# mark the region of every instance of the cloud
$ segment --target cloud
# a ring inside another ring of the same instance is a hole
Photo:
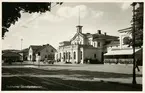
[[[60,22],[64,20],[65,19],[57,15],[53,14],[50,12],[46,12],[45,14],[40,17],[39,16],[39,20],[47,20],[51,22]]]
[[[97,11],[91,11],[92,13],[92,17],[95,18],[102,16],[103,16],[104,12],[100,11],[95,12]]]
[[[65,6],[58,9],[58,11],[56,13],[58,16],[66,18],[74,17],[78,17],[79,15],[79,10],[80,12],[80,18],[93,17],[94,18],[95,17],[99,17],[103,15],[103,12],[101,11],[97,11],[87,7],[88,6],[82,5],[77,5],[79,6],[71,7]]]
[[[23,20],[20,25],[21,26],[26,28],[30,27],[37,28],[40,26],[39,22],[42,21],[46,21],[44,22],[48,21],[54,23],[58,22],[62,22],[63,21],[67,19],[65,18],[69,18],[74,17],[78,18],[79,14],[79,10],[80,12],[80,18],[97,18],[103,16],[104,12],[95,10],[88,7],[84,5],[76,5],[78,6],[71,7],[67,6],[63,6],[59,8],[56,12],[56,13],[49,12],[49,11],[45,13],[39,14],[41,13],[33,13],[27,20]]]
[[[131,6],[130,7],[131,3],[132,2],[125,2],[121,4],[121,8],[122,10],[126,10],[130,8]]]

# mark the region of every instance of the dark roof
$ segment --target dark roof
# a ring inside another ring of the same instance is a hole
[[[101,34],[95,33],[97,34],[91,34],[85,33],[87,34],[82,34],[85,35],[87,37],[93,37],[93,39],[111,39],[116,40],[120,37],[108,35]]]
[[[7,50],[2,50],[2,53],[13,52],[19,52],[21,50],[11,49],[5,49]]]
[[[112,43],[107,44],[107,46],[113,46],[120,45],[120,41],[119,40],[115,40],[115,41],[110,42]]]
[[[26,48],[20,51],[18,52],[21,53],[28,52],[28,50],[30,49]]]
[[[22,56],[18,53],[14,52],[6,52],[8,53],[3,53],[2,56],[5,57],[17,57]]]
[[[31,47],[34,52],[35,52],[40,48],[43,46],[39,45],[32,45],[29,47]]]
[[[54,47],[49,44],[44,45],[40,46],[42,45],[32,45],[30,46],[34,52],[34,53],[38,53],[39,52],[47,46],[49,46],[53,48],[55,51],[56,49]]]

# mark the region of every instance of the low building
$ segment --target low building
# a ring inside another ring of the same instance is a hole
[[[43,61],[46,57],[48,60],[54,60],[54,57],[56,50],[54,47],[48,44],[45,45],[32,45],[29,47],[28,56],[28,60],[31,61],[36,61],[38,58],[39,56],[39,60]]]
[[[27,61],[28,57],[27,59],[28,55],[28,50],[30,49],[26,48],[24,49],[19,52],[23,57],[23,61]]]
[[[21,62],[22,61],[22,57],[19,53],[15,52],[8,51],[10,52],[6,52],[2,54],[2,58],[3,62],[8,63],[17,62]]]
[[[75,63],[82,63],[80,64],[89,63],[87,62],[92,63],[103,63],[103,56],[104,58],[103,54],[107,51],[107,45],[114,41],[117,41],[119,37],[107,35],[106,33],[102,34],[100,29],[99,31],[98,29],[98,32],[94,34],[88,33],[83,33],[82,30],[82,26],[78,25],[79,26],[75,26],[77,27],[77,31],[73,38],[71,40],[67,41],[60,42],[60,45],[55,55],[55,60],[60,61],[58,62],[63,62],[68,63],[66,62]]]

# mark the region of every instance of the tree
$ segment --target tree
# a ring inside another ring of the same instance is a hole
[[[38,12],[39,13],[46,13],[44,12],[49,11],[51,10],[51,6],[52,2],[48,2],[44,3],[40,2],[2,2],[2,38],[4,38],[5,33],[8,32],[8,28],[12,25],[10,24],[15,24],[15,22],[19,20],[20,17],[21,19],[21,15],[20,11],[22,11],[30,13]],[[55,4],[60,4],[61,6],[62,2],[58,2]]]
[[[142,1],[141,3],[140,1],[139,6],[136,10],[135,21],[136,19],[135,24],[136,26],[135,27],[136,31],[135,32],[136,37],[135,38],[135,45],[141,47],[143,44],[143,13],[144,15],[143,10],[143,6],[144,6]]]
[[[124,37],[123,40],[123,44],[126,44],[124,45],[128,44],[129,45],[131,41],[131,38],[129,37]]]
[[[134,11],[135,13],[135,46],[137,47],[141,47],[143,44],[143,13],[144,15],[143,10],[144,12],[143,8],[144,10],[144,5],[143,4],[145,3],[142,2],[138,2],[139,6],[140,7],[136,7],[138,8]]]

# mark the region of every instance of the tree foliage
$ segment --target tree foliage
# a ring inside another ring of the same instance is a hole
[[[129,45],[131,41],[131,38],[129,37],[124,37],[123,40],[123,44],[126,44],[124,45],[128,44]]]
[[[39,2],[2,2],[2,38],[4,38],[5,33],[8,32],[8,28],[12,25],[10,24],[15,24],[15,22],[19,20],[20,17],[21,19],[21,15],[20,11],[22,11],[30,13],[38,12],[39,13],[43,13],[47,11],[50,11],[51,7],[51,4],[53,3],[49,2],[45,3]],[[60,4],[61,6],[62,2],[58,3],[60,2],[58,2],[55,4]]]
[[[143,13],[144,15],[143,10],[144,12],[143,8],[144,10],[144,5],[143,4],[145,3],[141,2],[136,3],[139,4],[139,8],[138,6],[137,9],[133,12],[135,12],[135,46],[139,47],[137,46],[141,47],[143,44]]]

